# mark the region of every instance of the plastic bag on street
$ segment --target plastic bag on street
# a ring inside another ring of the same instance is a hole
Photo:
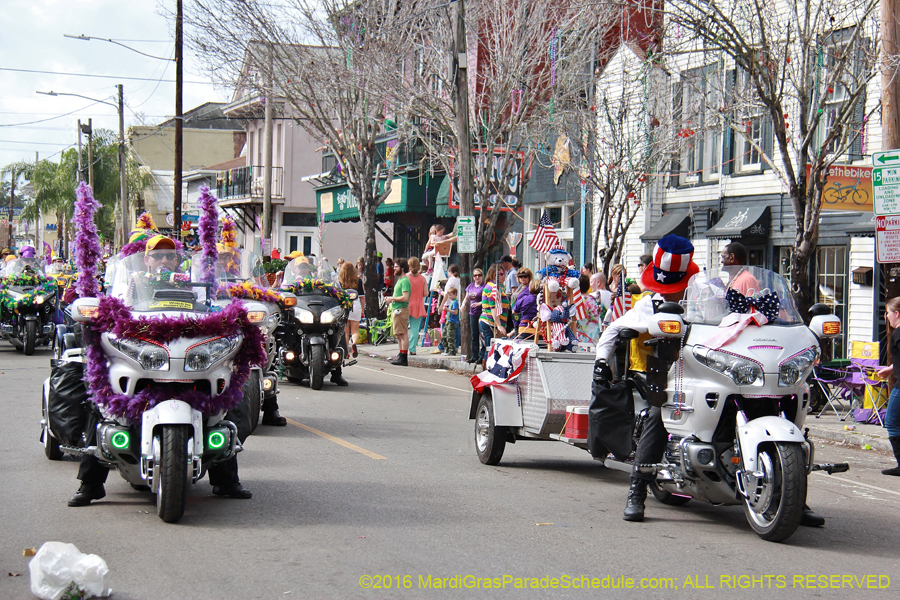
[[[29,564],[32,593],[44,600],[60,600],[67,591],[71,593],[75,585],[80,591],[80,598],[108,597],[111,593],[108,584],[109,569],[105,561],[99,556],[82,554],[74,544],[53,541],[44,543]]]

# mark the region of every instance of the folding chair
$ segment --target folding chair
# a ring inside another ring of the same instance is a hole
[[[883,396],[880,391],[887,388],[887,383],[879,377],[876,372],[880,367],[880,346],[879,342],[864,342],[852,341],[850,345],[850,358],[853,371],[851,378],[855,385],[861,386],[855,405],[854,418],[859,422],[869,422],[873,415],[878,423],[884,426],[880,411],[882,404],[879,399]],[[865,408],[866,389],[874,391],[871,410]]]
[[[853,384],[853,376],[858,368],[852,365],[842,366],[836,362],[826,363],[816,368],[812,378],[814,383],[822,392],[826,400],[825,404],[815,417],[820,418],[828,408],[832,409],[842,422],[852,413],[854,405],[854,399],[859,387],[864,388],[864,384],[859,383]]]

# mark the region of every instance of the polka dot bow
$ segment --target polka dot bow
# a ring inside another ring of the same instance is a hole
[[[751,306],[760,312],[771,322],[777,319],[780,307],[780,301],[777,293],[773,292],[749,298],[734,289],[729,289],[726,293],[726,299],[731,312],[744,314],[751,312]]]

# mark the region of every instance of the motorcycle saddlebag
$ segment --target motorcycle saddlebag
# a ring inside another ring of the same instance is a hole
[[[88,410],[84,403],[89,396],[83,379],[84,375],[84,364],[79,362],[53,360],[51,362],[51,370],[48,403],[48,416],[50,429],[63,445],[72,446],[79,446],[87,423],[88,415]]]
[[[600,383],[595,382],[592,386],[592,399],[589,410],[588,448],[594,458],[605,458],[610,451],[618,460],[627,460],[633,451],[634,398],[630,384],[626,382]]]

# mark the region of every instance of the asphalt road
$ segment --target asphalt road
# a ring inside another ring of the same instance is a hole
[[[77,488],[75,461],[46,461],[39,441],[40,385],[49,372],[47,350],[26,358],[4,343],[0,347],[0,599],[29,599],[28,560],[21,551],[53,540],[74,543],[82,552],[98,554],[109,563],[111,585],[116,599],[343,598],[897,598],[900,583],[900,478],[886,478],[878,472],[893,462],[884,454],[818,444],[819,461],[850,461],[851,472],[835,476],[812,474],[808,502],[828,520],[825,528],[801,529],[784,544],[765,543],[752,533],[739,507],[719,507],[695,502],[672,508],[648,499],[647,521],[639,525],[621,520],[628,480],[625,473],[605,469],[581,450],[559,443],[519,443],[508,447],[499,467],[482,466],[475,454],[472,422],[468,420],[469,384],[465,377],[423,369],[395,367],[366,357],[345,372],[350,388],[327,385],[320,393],[284,382],[279,402],[290,423],[285,428],[260,427],[239,457],[242,482],[255,494],[248,502],[213,497],[205,478],[190,493],[186,515],[175,525],[158,520],[151,495],[135,492],[115,473],[110,474],[105,499],[85,508],[68,508],[65,502]],[[595,578],[600,586],[634,585],[634,589],[583,589]]]

